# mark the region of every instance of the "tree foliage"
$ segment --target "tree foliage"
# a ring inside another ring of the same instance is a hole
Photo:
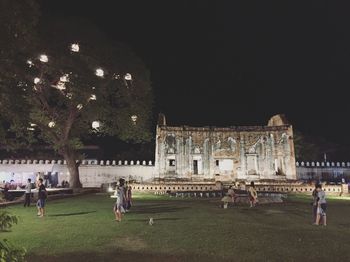
[[[93,25],[83,21],[69,20],[48,24],[36,29],[37,23],[27,25],[23,23],[18,26],[12,26],[3,31],[10,36],[6,37],[11,40],[11,34],[15,34],[18,27],[28,36],[22,41],[14,40],[9,47],[10,51],[4,54],[1,58],[5,68],[0,68],[0,109],[3,128],[0,133],[6,145],[14,147],[23,147],[38,142],[43,142],[50,145],[67,160],[68,167],[72,180],[70,184],[74,187],[79,187],[78,165],[75,161],[81,157],[77,155],[77,150],[83,145],[82,141],[84,137],[108,134],[116,136],[125,141],[148,141],[151,137],[150,126],[152,103],[153,99],[149,73],[140,59],[125,45],[108,41]],[[29,49],[23,47],[30,39],[33,43]]]
[[[295,129],[294,134],[294,141],[295,153],[296,159],[306,161],[324,161],[324,153],[328,157],[328,161],[331,158],[335,159],[339,159],[339,150],[340,148],[338,144],[329,141],[322,137],[316,136],[307,135]]]
[[[26,253],[26,249],[24,248],[19,248],[13,245],[6,239],[2,240],[0,240],[0,262],[10,262],[8,261],[15,262],[22,262],[26,261],[25,258]]]
[[[5,211],[1,211],[0,214],[0,231],[3,231],[8,229],[12,227],[13,224],[17,224],[18,222],[18,217],[14,215],[11,215],[9,212]]]

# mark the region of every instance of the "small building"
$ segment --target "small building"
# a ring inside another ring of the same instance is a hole
[[[292,126],[288,123],[284,115],[276,115],[271,118],[266,126],[255,126],[209,127],[167,126],[165,116],[160,114],[156,132],[155,172],[159,179],[180,179],[196,181],[210,180],[223,181],[256,181],[264,179],[283,180],[296,180],[295,154],[294,152],[293,133]]]

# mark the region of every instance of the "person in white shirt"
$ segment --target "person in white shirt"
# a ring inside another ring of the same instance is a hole
[[[323,225],[325,226],[327,225],[326,220],[326,210],[327,208],[326,195],[324,190],[322,190],[322,186],[321,185],[317,185],[316,189],[318,193],[317,194],[317,214],[316,221],[315,225],[319,225],[322,218]]]
[[[28,178],[27,183],[25,187],[25,198],[24,207],[28,206],[28,207],[30,206],[31,198],[31,193],[32,185],[31,180],[32,179]]]

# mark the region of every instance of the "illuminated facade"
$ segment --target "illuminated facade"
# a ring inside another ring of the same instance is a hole
[[[267,126],[246,126],[219,128],[215,127],[188,127],[188,126],[176,127],[166,126],[165,116],[161,115],[157,127],[155,161],[155,173],[158,178],[198,180],[237,181],[237,180],[256,181],[264,179],[285,180],[292,180],[296,179],[296,173],[293,134],[292,126],[288,124],[284,116],[280,115],[273,116],[269,121]]]

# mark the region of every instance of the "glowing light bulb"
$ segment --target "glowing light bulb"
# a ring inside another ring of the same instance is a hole
[[[95,94],[92,94],[89,99],[90,100],[96,100],[97,99]]]
[[[68,99],[72,99],[73,94],[71,93],[67,93],[66,96]]]
[[[36,130],[32,127],[27,127],[27,130],[29,131],[33,131]]]
[[[30,123],[30,126],[33,127],[34,127],[38,125],[34,123]]]
[[[44,54],[40,55],[39,59],[40,61],[45,63],[48,62],[48,56]]]
[[[68,74],[64,74],[64,75],[60,77],[60,81],[63,82],[69,82],[69,75]]]
[[[52,121],[48,123],[48,125],[51,129],[52,128],[55,126],[55,122],[53,121]]]
[[[65,84],[64,82],[59,81],[56,86],[53,86],[59,90],[65,90],[66,89]]]
[[[27,60],[27,65],[28,63],[29,67],[32,67],[34,65],[32,61],[31,60]]]
[[[77,107],[78,110],[80,110],[84,107],[83,106],[82,104],[78,104]]]
[[[100,68],[96,69],[95,74],[95,75],[99,77],[103,77],[104,76],[104,72],[103,69]]]
[[[71,51],[74,52],[79,52],[80,48],[78,43],[73,43],[71,46]]]
[[[41,81],[40,78],[36,77],[35,79],[34,77],[34,84],[37,84]]]
[[[98,121],[93,121],[92,124],[92,128],[94,129],[98,129],[100,126],[100,122]]]
[[[132,115],[131,117],[131,121],[132,120],[135,125],[138,118],[136,115]]]
[[[127,73],[124,77],[125,80],[131,81],[132,79],[132,77],[130,73]]]

